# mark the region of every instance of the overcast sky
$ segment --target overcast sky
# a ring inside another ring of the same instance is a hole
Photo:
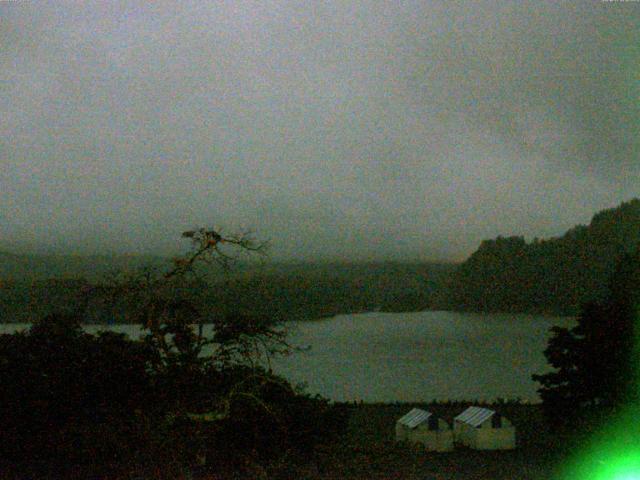
[[[591,1],[549,2],[306,1],[302,2],[233,0],[209,2],[0,2],[0,245],[38,250],[83,253],[112,252],[168,252],[180,245],[180,231],[202,225],[215,226],[229,232],[247,228],[271,242],[274,259],[463,259],[484,239],[500,235],[556,236],[577,223],[587,223],[595,212],[640,195],[640,3]]]

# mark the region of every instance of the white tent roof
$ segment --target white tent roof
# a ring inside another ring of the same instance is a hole
[[[460,414],[454,418],[455,421],[459,421],[476,427],[483,423],[486,420],[491,417],[496,413],[495,411],[479,407],[472,406],[468,408]]]
[[[428,420],[428,419],[432,414],[429,412],[416,408],[414,408],[409,412],[398,420],[397,422],[410,428],[415,428],[420,424]]]

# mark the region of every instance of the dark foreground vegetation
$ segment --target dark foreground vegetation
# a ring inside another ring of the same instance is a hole
[[[95,336],[84,333],[74,317],[56,316],[43,319],[27,332],[0,336],[0,443],[0,478],[163,478],[182,478],[206,458],[208,466],[199,468],[201,472],[232,476],[270,461],[281,461],[291,455],[303,456],[341,431],[346,420],[345,411],[318,397],[311,397],[295,390],[284,380],[261,368],[228,358],[231,352],[242,348],[236,340],[218,338],[228,349],[214,358],[196,358],[185,347],[168,356],[159,348],[152,334],[143,341],[132,341],[120,334],[106,331]],[[176,344],[195,344],[176,328]]]
[[[14,384],[3,383],[0,440],[4,446],[0,478],[207,479],[363,479],[493,479],[550,479],[573,454],[583,448],[586,437],[576,434],[577,423],[569,433],[550,428],[541,406],[507,402],[490,405],[516,425],[518,447],[515,451],[483,452],[460,448],[448,453],[429,453],[415,446],[394,442],[394,422],[412,407],[425,408],[451,422],[470,402],[430,404],[330,404],[321,399],[293,393],[277,378],[254,391],[256,398],[237,398],[226,419],[176,413],[176,406],[186,394],[184,374],[147,375],[141,362],[145,354],[119,336],[110,333],[92,338],[70,332],[36,329],[29,334],[1,342],[4,361],[8,343],[16,343],[32,352],[12,373]],[[229,392],[235,372],[212,378],[198,388],[202,394],[217,397]],[[5,363],[0,375],[7,381],[8,367]],[[75,353],[68,343],[77,343]],[[53,341],[44,341],[43,334]]]

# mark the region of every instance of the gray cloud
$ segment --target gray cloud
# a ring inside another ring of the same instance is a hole
[[[222,225],[229,230],[252,228],[260,238],[271,238],[275,258],[463,258],[484,238],[500,235],[554,236],[596,212],[639,194],[640,87],[637,66],[640,60],[640,7],[625,2],[487,2],[473,5],[436,2],[233,2],[82,3],[1,2],[3,52],[0,58],[0,241],[37,248],[80,251],[168,251],[177,248],[180,229],[202,224]]]

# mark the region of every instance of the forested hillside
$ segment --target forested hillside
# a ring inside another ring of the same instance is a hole
[[[258,265],[240,265],[229,275],[218,272],[210,293],[211,305],[222,312],[237,309],[279,315],[288,319],[304,319],[375,310],[390,311],[415,311],[427,309],[447,309],[468,311],[545,313],[575,316],[582,302],[603,299],[607,293],[607,282],[618,259],[640,243],[640,199],[634,199],[617,207],[596,213],[588,226],[580,225],[569,230],[562,237],[526,242],[522,236],[504,237],[483,241],[475,252],[460,266],[425,263],[302,264],[269,263]],[[51,311],[71,304],[84,280],[91,282],[98,281],[111,271],[136,270],[145,265],[163,269],[170,260],[159,257],[89,257],[16,255],[0,252],[0,322],[30,321]]]
[[[104,255],[84,256],[78,255],[16,254],[9,251],[0,249],[0,279],[7,281],[41,281],[56,278],[84,278],[90,281],[97,280],[112,272],[127,270],[135,270],[145,266],[160,267],[166,263],[167,259],[158,256],[144,255]]]
[[[380,262],[355,264],[316,264],[310,263],[292,264],[270,263],[263,265],[239,265],[229,274],[214,270],[211,287],[208,292],[211,308],[223,314],[238,310],[275,315],[285,319],[314,319],[346,313],[355,313],[375,310],[388,311],[417,311],[432,308],[436,295],[453,269],[452,265],[441,264]],[[4,276],[0,275],[0,322],[30,322],[54,311],[72,309],[85,283],[99,281],[108,271],[133,270],[143,264],[141,259],[132,258],[130,262],[107,262],[93,264],[91,258],[85,257],[83,263],[64,269],[63,261],[57,264],[26,256],[13,261],[13,275],[6,275],[10,271],[5,263]],[[98,323],[115,321],[110,313],[101,309],[93,309],[90,318]],[[170,261],[154,259],[151,265],[161,269]],[[33,265],[33,270],[28,270],[24,265]]]
[[[459,267],[450,280],[442,307],[470,311],[497,311],[543,313],[576,315],[581,302],[601,299],[607,294],[607,281],[621,255],[628,253],[640,243],[640,199],[634,199],[615,208],[604,210],[596,214],[588,226],[580,225],[569,230],[562,237],[526,242],[523,237],[517,236],[483,241],[477,251]]]

